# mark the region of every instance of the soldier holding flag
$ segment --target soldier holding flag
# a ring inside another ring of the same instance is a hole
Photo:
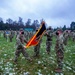
[[[24,33],[23,29],[20,29],[20,31],[19,36],[18,34],[16,40],[18,41],[16,42],[17,48],[15,53],[15,57],[14,62],[17,62],[17,60],[20,55],[21,52],[25,58],[30,61],[32,61],[29,56],[27,52],[26,51],[25,47],[24,46],[24,42],[27,43],[26,39],[25,41]]]
[[[26,49],[27,48],[31,46],[35,46],[34,49],[34,56],[39,56],[40,47],[41,41],[41,39],[46,29],[45,24],[45,23],[46,22],[42,21],[39,29],[37,30],[36,28],[36,32],[28,42],[26,45]]]
[[[39,57],[40,49],[40,47],[42,40],[41,38],[39,42],[35,47],[34,45],[34,53],[33,57]],[[37,41],[39,38],[41,37],[37,37]],[[38,30],[39,29],[36,29],[36,33]]]

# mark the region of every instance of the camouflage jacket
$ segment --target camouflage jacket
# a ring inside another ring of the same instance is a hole
[[[28,43],[27,42],[25,39],[25,38],[23,34],[18,34],[20,35],[17,35],[16,41],[16,45],[19,46],[19,45],[24,46],[24,43]]]
[[[52,30],[48,30],[46,31],[47,41],[52,41],[52,37],[53,35],[51,31]]]
[[[61,35],[57,36],[56,42],[60,45],[59,46],[62,44],[63,46],[63,42],[64,38],[62,33]]]

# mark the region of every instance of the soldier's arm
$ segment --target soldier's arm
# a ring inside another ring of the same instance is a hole
[[[49,37],[51,36],[47,33],[46,35]]]
[[[26,39],[23,40],[25,41],[23,42],[28,43]]]
[[[18,45],[22,45],[21,38],[20,40],[19,34],[16,39],[16,44]]]
[[[51,37],[52,33],[51,34],[49,30],[47,31],[46,31],[45,35],[49,37]]]

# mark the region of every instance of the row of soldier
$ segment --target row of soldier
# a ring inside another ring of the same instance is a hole
[[[46,43],[46,51],[49,55],[51,51],[52,42],[53,38],[53,36],[56,36],[56,42],[55,47],[56,55],[57,59],[56,57],[57,61],[58,66],[57,69],[54,70],[57,72],[62,72],[63,66],[64,52],[64,45],[67,45],[68,37],[71,38],[69,36],[69,32],[67,31],[64,32],[60,29],[58,29],[54,34],[51,28],[48,28],[44,35],[47,36]],[[24,47],[23,42],[25,41],[27,44],[27,40],[24,40],[24,36],[23,38],[24,31],[22,30],[20,30],[20,34],[17,38],[17,48],[15,54],[15,60],[14,61],[16,62],[21,52],[27,60],[32,61],[32,60],[29,56]],[[42,40],[42,38],[39,43],[35,46],[34,47],[34,53],[33,57],[39,57],[40,53],[40,49]],[[20,44],[21,42],[20,40],[19,42],[19,37],[22,41],[22,44]],[[37,29],[36,31],[38,31]]]
[[[19,31],[7,30],[2,31],[4,30],[0,31],[0,36],[5,38],[8,43],[8,41],[12,42],[12,38],[13,39],[15,36],[16,38],[19,33]],[[63,32],[64,38],[66,38],[65,42],[66,40],[66,42],[63,43],[67,44],[67,40],[70,39],[73,41],[75,41],[75,30],[71,32],[70,30],[66,30]],[[35,32],[31,31],[32,32],[28,31],[24,31],[24,35],[26,39],[27,40],[28,40],[33,36]],[[55,32],[51,31],[54,37],[55,33]]]
[[[7,30],[2,31],[4,30],[0,31],[0,36],[5,38],[7,42],[12,42],[13,38],[16,38],[19,33],[19,31]],[[28,40],[33,36],[34,32],[33,31],[29,32],[30,31],[25,31],[24,34],[25,37],[27,41]]]
[[[56,30],[58,31],[53,32],[53,31],[50,26],[46,31],[44,35],[47,37],[46,42],[46,50],[47,54],[50,54],[52,45],[53,37],[54,35],[56,38],[55,49],[56,53],[57,61],[58,66],[57,69],[54,70],[57,72],[62,72],[63,65],[64,53],[64,45],[67,45],[68,39],[72,39],[74,43],[75,41],[75,31],[73,32],[71,32],[67,30],[63,32],[61,29]],[[13,30],[9,31],[10,33],[11,34],[6,33],[7,35],[5,35],[5,31],[4,30],[3,36],[4,34],[4,38],[8,39],[7,38],[9,35],[9,39],[11,35],[12,38],[16,36],[16,49],[14,62],[17,62],[18,58],[21,52],[25,58],[30,61],[32,61],[32,59],[31,59],[26,51],[26,48],[24,46],[24,42],[27,43],[27,42],[34,34],[34,32],[29,34],[31,35],[29,38],[28,40],[28,38],[26,39],[27,36],[25,31],[25,34],[23,29],[19,29],[21,30],[19,31],[15,32],[17,31],[11,31]],[[42,38],[39,43],[37,43],[39,44],[34,47],[34,53],[33,57],[38,57],[40,54],[40,48],[41,44],[42,40],[41,42]],[[1,32],[0,33],[2,36]],[[28,32],[27,34],[29,35]],[[11,39],[10,41],[12,42]]]

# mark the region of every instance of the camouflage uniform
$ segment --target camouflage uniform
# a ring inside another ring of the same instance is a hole
[[[14,35],[12,30],[11,32],[10,30],[9,38],[10,42],[12,42],[13,36]]]
[[[47,38],[46,43],[46,50],[48,54],[50,53],[52,44],[52,34],[51,30],[47,30],[46,34]]]
[[[38,57],[40,52],[40,47],[42,40],[41,38],[39,42],[35,47],[34,45],[34,55],[32,56],[37,57]],[[36,38],[39,39],[41,37]],[[36,31],[38,30],[37,28]]]
[[[65,33],[64,31],[64,42],[63,40],[64,45],[67,45],[67,43],[69,35],[67,30]]]
[[[3,37],[6,38],[6,31],[3,32]]]
[[[60,34],[60,35],[57,33],[56,32],[57,35],[55,48],[56,54],[57,59],[58,67],[55,71],[57,72],[61,72],[63,67],[63,63],[64,53],[63,41],[64,37],[63,39],[63,34]]]
[[[9,35],[10,33],[7,29],[5,33],[6,39],[7,43],[9,40]]]
[[[15,54],[15,60],[14,60],[16,63],[18,56],[19,58],[21,52],[25,58],[29,60],[30,60],[30,56],[29,58],[28,53],[26,53],[26,49],[25,49],[23,44],[24,44],[25,41],[27,43],[25,39],[24,38],[24,34],[19,34],[17,37],[17,43],[16,41],[17,48]]]
[[[34,47],[34,57],[35,57],[39,56],[40,50],[40,45],[42,40],[40,40],[38,44],[35,46]]]

